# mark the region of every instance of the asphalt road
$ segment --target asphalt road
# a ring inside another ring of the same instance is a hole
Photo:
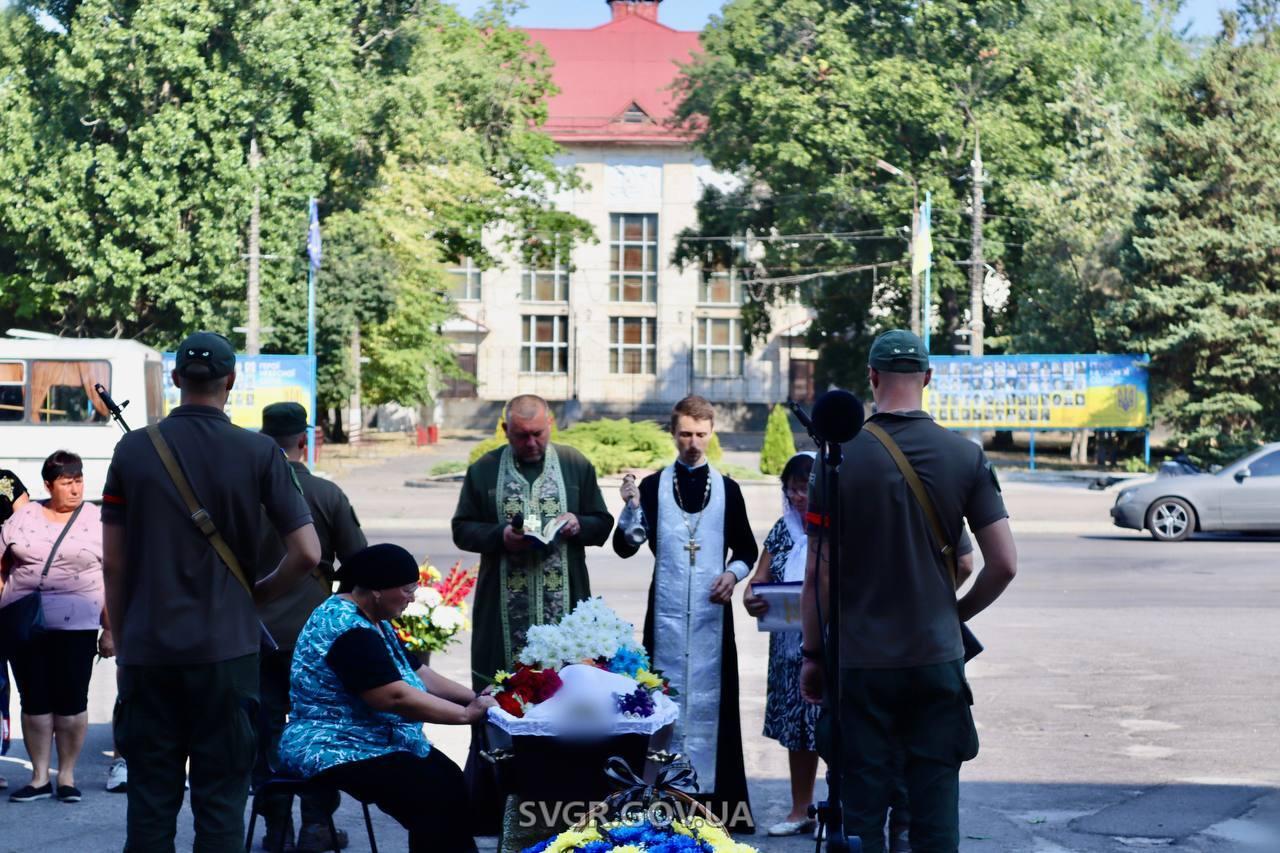
[[[1280,693],[1280,539],[1220,536],[1167,545],[1111,527],[1106,513],[1113,496],[1076,487],[1017,483],[1005,486],[1020,554],[1020,574],[1004,598],[972,624],[988,650],[969,666],[983,751],[962,774],[962,850],[967,851],[1109,851],[1151,847],[1180,851],[1280,851],[1280,733],[1277,728]],[[99,663],[92,688],[90,737],[79,773],[87,796],[80,805],[0,803],[0,850],[69,853],[121,849],[125,798],[103,793],[113,666]],[[444,567],[459,558],[447,531],[456,485],[404,489],[405,462],[398,460],[348,472],[341,479],[359,509],[372,540],[398,542]],[[785,751],[761,737],[767,640],[736,606],[746,758],[757,820],[766,825],[780,818],[788,806]],[[603,549],[590,555],[593,591],[638,625],[652,565],[639,557],[624,562]],[[777,488],[749,485],[745,490],[759,540],[778,513]],[[465,755],[466,735],[446,727],[427,727],[435,744],[458,761]],[[469,671],[465,644],[432,662],[460,680]],[[25,783],[20,740],[0,764],[12,788]],[[367,850],[356,809],[345,802],[339,820],[353,835],[352,851]],[[403,831],[378,814],[380,850],[403,849]],[[812,841],[746,839],[765,850],[810,850]],[[190,815],[183,810],[178,849],[190,847]]]

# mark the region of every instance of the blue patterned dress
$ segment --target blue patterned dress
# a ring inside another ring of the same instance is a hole
[[[802,632],[777,632],[770,634],[770,642],[766,702],[763,735],[776,740],[789,751],[816,751],[815,731],[821,708],[806,701],[801,695],[800,682]],[[779,518],[766,538],[763,547],[770,556],[770,582],[782,582],[788,554],[795,545],[784,520]]]
[[[425,758],[432,750],[420,723],[409,721],[396,714],[376,711],[346,689],[325,658],[337,638],[351,630],[378,629],[403,680],[415,688],[426,690],[404,653],[389,621],[374,625],[360,613],[354,603],[333,595],[314,611],[298,637],[291,668],[292,715],[279,741],[279,767],[293,775],[308,778],[337,765],[357,762],[401,751]]]

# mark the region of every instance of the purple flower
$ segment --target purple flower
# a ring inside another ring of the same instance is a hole
[[[626,716],[646,718],[652,716],[655,712],[655,704],[652,696],[648,690],[639,685],[631,694],[614,694],[616,708],[619,713]]]

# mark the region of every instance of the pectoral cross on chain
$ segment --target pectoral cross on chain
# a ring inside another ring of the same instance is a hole
[[[691,538],[683,548],[689,552],[689,563],[691,567],[696,565],[696,556],[701,547],[697,540]]]

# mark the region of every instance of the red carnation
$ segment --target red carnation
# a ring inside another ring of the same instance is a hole
[[[515,717],[523,717],[524,710],[515,694],[504,691],[496,695],[496,700],[500,708]]]
[[[562,686],[562,681],[558,674],[555,670],[545,670],[541,674],[535,685],[535,702],[543,702],[555,695]]]

